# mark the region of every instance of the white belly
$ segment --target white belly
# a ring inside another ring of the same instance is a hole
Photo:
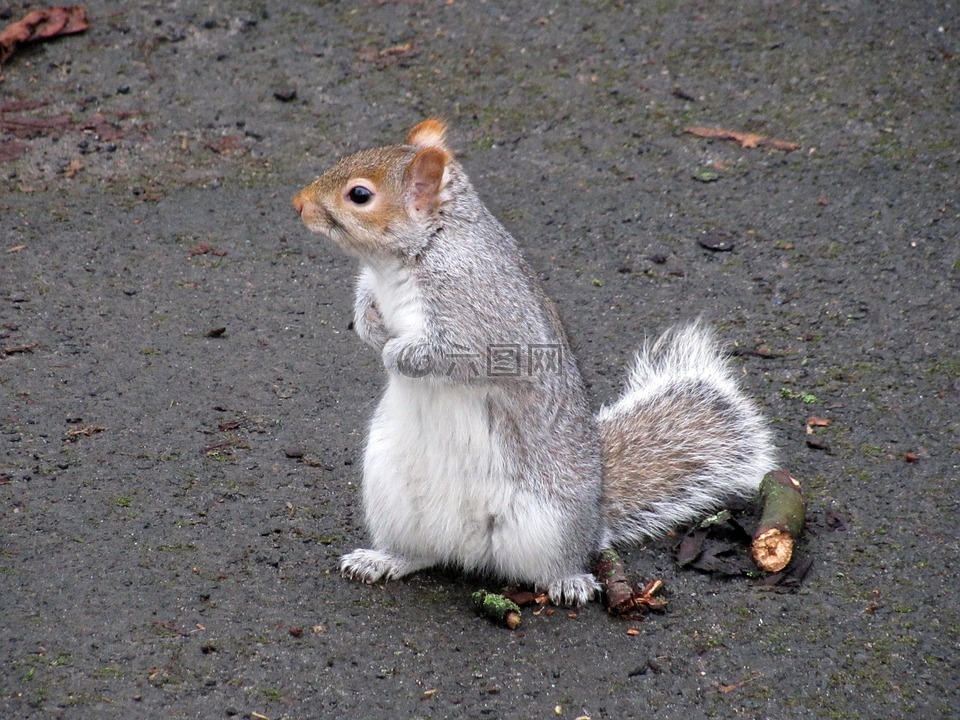
[[[406,555],[478,567],[488,564],[491,551],[491,531],[513,492],[504,475],[500,452],[486,425],[486,389],[434,385],[429,381],[392,377],[371,424],[364,468],[364,496],[367,519],[376,546]]]
[[[507,578],[543,584],[555,578],[564,546],[564,514],[551,506],[549,499],[531,488],[523,490],[503,454],[499,439],[489,431],[486,406],[491,389],[444,385],[393,376],[372,421],[364,465],[364,498],[367,523],[376,548],[429,564],[451,564],[470,570],[487,570]]]

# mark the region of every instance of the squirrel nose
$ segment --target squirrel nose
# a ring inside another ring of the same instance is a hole
[[[299,193],[293,198],[292,203],[294,208],[298,214],[302,216],[303,210],[305,203],[302,197],[302,193]]]

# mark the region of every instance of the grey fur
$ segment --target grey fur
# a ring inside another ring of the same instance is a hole
[[[421,188],[404,187],[418,147],[393,145],[346,158],[297,197],[298,210],[311,203],[309,224],[361,259],[354,314],[357,335],[381,354],[389,386],[371,423],[364,478],[367,518],[375,549],[351,552],[341,561],[344,574],[369,582],[398,577],[434,564],[452,564],[547,588],[555,602],[585,603],[599,586],[587,571],[594,554],[606,545],[634,541],[690,520],[735,496],[751,495],[774,462],[769,430],[737,385],[709,330],[698,323],[670,332],[640,353],[623,398],[592,417],[580,374],[555,307],[526,264],[514,239],[483,205],[459,164],[448,158],[435,208],[423,217],[419,207],[433,207]],[[351,217],[340,199],[351,177],[369,177],[380,170],[383,213]],[[420,193],[412,211],[407,193]]]

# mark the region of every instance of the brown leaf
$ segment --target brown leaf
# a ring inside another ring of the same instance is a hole
[[[39,118],[9,117],[4,114],[0,121],[0,128],[17,138],[25,139],[50,136],[55,137],[60,137],[64,130],[71,128],[74,124],[73,119],[68,115],[51,116]]]
[[[723,140],[732,140],[739,143],[743,148],[753,148],[762,147],[789,152],[799,149],[800,144],[770,138],[759,134],[704,126],[691,126],[684,128],[684,132],[705,138]]]
[[[107,430],[107,427],[95,425],[79,425],[66,431],[66,439],[69,441],[74,441],[81,437],[92,437],[93,435]]]
[[[90,27],[85,6],[65,6],[34,10],[30,12],[20,20],[10,24],[0,31],[0,65],[8,60],[14,53],[17,46],[22,43],[43,40],[63,35],[82,32]]]
[[[419,53],[412,41],[379,50],[370,46],[365,46],[360,49],[357,54],[357,58],[362,61],[368,62],[372,62],[381,70],[402,60],[408,58],[416,57]]]
[[[722,693],[729,693],[742,687],[751,682],[763,677],[763,673],[757,672],[741,681],[736,683],[725,685],[720,685],[717,689]]]
[[[106,119],[102,113],[95,113],[83,126],[85,130],[91,131],[96,139],[103,142],[111,142],[122,138],[124,134],[118,125]]]
[[[216,143],[205,143],[205,147],[219,155],[230,155],[242,153],[248,150],[245,136],[239,135],[228,135],[221,138]]]
[[[50,101],[12,101],[0,104],[0,114],[33,110],[48,105]]]
[[[406,43],[395,45],[380,51],[378,54],[381,57],[399,56],[408,55],[415,53],[413,43],[412,41]]]
[[[812,416],[808,418],[806,425],[806,435],[812,435],[814,431],[814,428],[821,427],[829,427],[831,424],[831,420],[815,416]]]
[[[216,248],[206,243],[201,243],[188,250],[188,257],[192,257],[196,255],[204,255],[208,254],[217,257],[222,257],[228,255],[228,251]]]
[[[251,446],[241,440],[233,439],[225,441],[207,445],[202,448],[202,452],[206,455],[211,456],[220,456],[227,457],[232,456],[237,448],[247,449]]]
[[[755,357],[765,359],[772,359],[784,357],[787,353],[775,351],[765,345],[758,345],[755,349],[735,348],[730,351],[730,354],[736,357]]]
[[[73,179],[78,173],[80,171],[84,169],[83,163],[78,159],[75,159],[70,162],[68,166],[64,171],[64,176],[69,179]]]
[[[0,358],[6,357],[11,355],[18,354],[32,353],[40,345],[37,343],[28,343],[28,344],[16,346],[9,346],[0,348]]]
[[[676,550],[676,559],[678,564],[682,567],[690,564],[697,559],[701,553],[704,543],[709,531],[705,528],[696,528],[691,530],[684,536]]]

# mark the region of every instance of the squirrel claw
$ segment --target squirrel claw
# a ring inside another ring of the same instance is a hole
[[[546,589],[551,601],[557,605],[571,605],[576,606],[585,604],[593,598],[596,593],[600,591],[601,586],[592,574],[582,574],[561,579],[551,582]]]
[[[341,557],[340,566],[341,574],[345,577],[368,584],[372,584],[382,580],[390,580],[397,579],[428,566],[428,563],[419,563],[382,551],[367,549],[358,549]]]

